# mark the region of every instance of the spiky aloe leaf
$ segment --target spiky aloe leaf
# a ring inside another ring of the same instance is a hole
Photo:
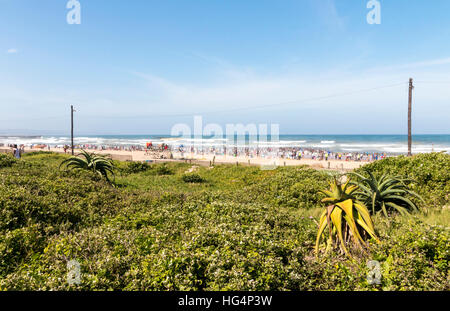
[[[115,175],[113,170],[114,166],[110,159],[103,156],[94,154],[90,154],[84,150],[82,150],[81,153],[76,156],[73,156],[65,160],[60,164],[60,168],[64,166],[67,169],[76,169],[89,170],[97,174],[102,177],[106,178],[110,182],[109,175],[112,175],[115,179]]]
[[[407,197],[409,196],[413,196],[419,199],[423,202],[423,199],[415,193],[409,189],[406,183],[409,179],[397,176],[392,176],[385,174],[380,177],[376,176],[369,171],[366,171],[367,177],[361,174],[355,173],[350,173],[350,175],[355,176],[360,180],[354,183],[359,186],[359,190],[355,194],[356,197],[367,205],[371,207],[371,213],[373,214],[381,212],[385,217],[389,216],[389,211],[395,211],[404,214],[408,213],[408,210],[419,210],[418,206]]]

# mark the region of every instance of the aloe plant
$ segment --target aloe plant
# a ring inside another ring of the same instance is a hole
[[[354,194],[358,187],[350,183],[350,179],[344,184],[338,182],[336,178],[330,183],[330,190],[319,191],[326,196],[322,201],[329,204],[322,213],[319,220],[319,226],[315,244],[316,253],[318,254],[321,239],[326,237],[326,229],[328,226],[328,235],[326,253],[332,247],[335,240],[339,247],[345,254],[350,255],[349,251],[347,246],[351,243],[361,249],[367,248],[366,240],[369,236],[378,241],[369,211],[363,203],[355,199]]]
[[[355,176],[360,180],[352,183],[358,187],[358,191],[354,193],[358,198],[360,200],[370,207],[372,214],[381,213],[387,218],[389,212],[396,211],[403,215],[408,215],[410,210],[418,212],[419,208],[409,197],[413,196],[423,201],[422,197],[409,189],[406,183],[411,180],[395,176],[390,176],[385,174],[379,177],[375,176],[371,172],[367,170],[367,177],[357,173],[349,173]]]
[[[84,150],[82,150],[80,154],[76,156],[73,156],[65,160],[60,164],[60,168],[64,166],[67,169],[73,169],[88,170],[98,174],[103,177],[108,181],[110,181],[108,174],[111,174],[114,178],[114,166],[111,160],[104,156],[92,153],[89,153]]]

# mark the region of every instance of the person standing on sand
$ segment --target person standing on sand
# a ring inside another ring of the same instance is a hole
[[[14,145],[14,157],[18,159],[22,158],[21,157],[21,152],[17,145]]]

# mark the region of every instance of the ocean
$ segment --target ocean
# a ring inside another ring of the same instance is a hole
[[[336,152],[374,152],[392,154],[403,154],[407,153],[407,135],[280,135],[278,141],[269,136],[266,143],[259,141],[259,147],[294,147],[320,149]],[[204,147],[222,145],[228,140],[224,138],[186,138],[172,137],[169,135],[89,135],[81,137],[74,137],[75,144],[86,145],[124,146],[137,145],[145,146],[147,142],[151,142],[155,144],[165,143],[176,148],[181,145],[188,146],[197,143],[202,142]],[[445,152],[450,153],[450,135],[413,135],[413,144],[412,149],[413,153]],[[22,144],[27,145],[38,144],[42,144],[54,146],[61,146],[65,144],[70,144],[70,136],[55,136],[0,136],[0,144]],[[245,143],[239,142],[238,146],[256,146],[259,140],[255,137],[245,137]]]

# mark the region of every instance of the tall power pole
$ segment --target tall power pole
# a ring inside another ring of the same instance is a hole
[[[411,77],[409,80],[409,88],[408,107],[408,156],[411,156],[412,154],[412,127],[411,123],[412,101],[412,92],[414,88],[413,84],[413,80]]]
[[[73,115],[74,109],[72,104],[71,107],[71,145],[72,155],[74,155],[74,142],[73,127],[74,129],[73,122]]]

